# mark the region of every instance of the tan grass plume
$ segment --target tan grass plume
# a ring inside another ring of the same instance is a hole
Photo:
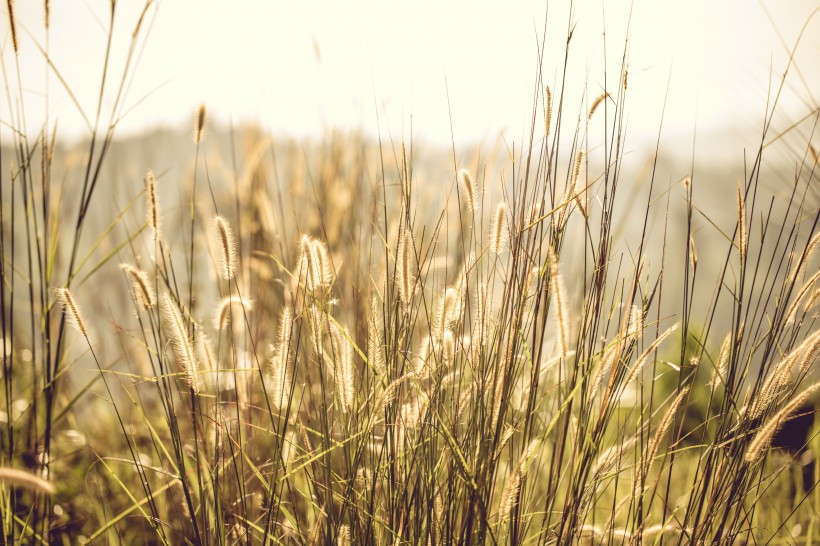
[[[347,525],[341,525],[338,532],[337,539],[337,546],[350,546],[351,542],[350,531],[350,527]]]
[[[643,462],[639,464],[636,473],[633,492],[633,499],[638,497],[643,493],[644,482],[654,459],[666,434],[672,423],[677,412],[689,391],[689,387],[682,389],[665,413],[654,435],[651,439],[646,450],[643,455]]]
[[[813,257],[820,241],[820,231],[818,233],[814,235],[807,245],[804,251],[801,255],[802,259],[798,261],[793,270],[791,277],[795,280],[804,270]]]
[[[200,393],[200,384],[198,374],[198,360],[190,337],[180,309],[168,293],[163,294],[162,308],[169,335],[177,362],[184,372],[186,383],[196,393]]]
[[[659,346],[663,341],[679,328],[680,323],[676,323],[661,334],[655,340],[636,360],[628,370],[623,382],[623,384],[627,384],[638,374],[646,363],[651,355]]]
[[[200,144],[204,135],[204,132],[206,120],[206,108],[205,104],[200,104],[197,111],[194,135],[194,143],[198,145]]]
[[[367,354],[368,362],[378,375],[385,375],[386,371],[383,346],[384,338],[384,329],[382,311],[377,298],[374,297],[371,303],[368,319],[368,337]]]
[[[53,494],[55,490],[54,484],[31,473],[13,468],[5,467],[0,467],[0,482],[17,487],[21,487],[33,491],[48,494]]]
[[[464,192],[464,201],[467,207],[471,212],[475,212],[477,210],[478,202],[478,193],[475,184],[475,182],[469,172],[465,169],[460,169],[457,174],[458,183],[462,188]]]
[[[237,262],[236,245],[232,229],[230,225],[226,219],[220,216],[216,216],[213,221],[213,225],[214,233],[220,248],[220,262],[222,279],[229,281],[235,277],[237,272]]]
[[[498,520],[503,521],[508,518],[511,512],[516,506],[522,483],[532,461],[537,453],[540,446],[540,441],[537,438],[528,444],[503,490],[500,499],[498,513]]]
[[[609,97],[609,92],[604,92],[597,97],[593,102],[589,110],[588,116],[588,120],[591,120],[595,112],[603,101]]]
[[[218,330],[223,330],[231,323],[233,307],[238,306],[245,312],[253,310],[253,301],[249,299],[245,299],[235,296],[230,296],[222,299],[217,306],[213,319],[214,327]]]
[[[717,358],[714,364],[712,375],[710,381],[710,385],[713,391],[721,383],[725,383],[727,379],[728,368],[727,367],[731,349],[731,334],[727,334],[720,346]]]
[[[144,179],[145,189],[145,193],[147,201],[146,214],[146,222],[152,228],[155,242],[159,240],[160,236],[160,218],[158,201],[156,183],[156,178],[152,170],[148,170]]]
[[[544,120],[545,126],[545,138],[549,137],[551,130],[552,106],[552,94],[548,85],[545,88],[545,98],[544,96],[545,106]]]
[[[414,290],[414,280],[413,243],[412,234],[409,229],[405,229],[399,245],[397,260],[397,282],[399,290],[399,296],[402,303],[407,307],[411,302]]]
[[[488,243],[489,249],[492,253],[497,255],[502,253],[506,248],[507,241],[506,230],[506,218],[507,206],[505,202],[501,202],[497,206],[490,225],[488,236]]]
[[[128,264],[121,264],[120,267],[125,272],[129,279],[131,286],[133,295],[136,302],[142,309],[147,310],[156,305],[156,298],[148,276],[144,271],[140,270],[135,267]]]
[[[738,222],[738,245],[740,254],[741,262],[744,263],[746,259],[748,239],[748,232],[746,218],[746,207],[742,189],[740,184],[738,181],[737,188]]]
[[[289,306],[285,306],[281,313],[277,339],[270,362],[270,371],[272,378],[271,394],[275,405],[280,409],[287,406],[289,399],[289,388],[292,376],[292,362],[291,355],[293,319],[293,312]]]
[[[336,383],[336,388],[343,412],[349,414],[352,410],[355,397],[354,370],[354,360],[353,349],[348,339],[349,335],[348,330],[343,330],[334,324],[332,339],[334,346],[333,356],[334,372]]]
[[[775,435],[780,428],[791,416],[796,411],[820,388],[820,381],[813,384],[791,400],[779,411],[768,420],[760,429],[749,445],[745,454],[744,458],[746,462],[751,463],[758,461],[765,455]]]
[[[556,312],[556,320],[558,328],[558,334],[559,354],[565,357],[568,353],[569,334],[568,319],[568,313],[564,296],[563,281],[558,269],[558,259],[553,249],[550,248],[548,257],[550,270],[550,294],[554,301]]]
[[[16,55],[18,52],[18,39],[16,29],[15,17],[14,12],[14,0],[7,0],[7,10],[9,19],[10,27],[10,31],[12,42],[13,48]]]
[[[69,321],[84,337],[88,338],[88,330],[87,325],[83,317],[77,304],[68,288],[56,288],[55,293]]]
[[[793,323],[797,314],[797,312],[803,300],[813,287],[814,285],[820,277],[820,270],[807,280],[798,292],[790,306],[786,312],[786,324],[789,325]]]

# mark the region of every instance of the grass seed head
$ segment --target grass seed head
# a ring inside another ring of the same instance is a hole
[[[200,385],[198,373],[198,360],[185,322],[180,309],[168,293],[163,294],[162,308],[169,337],[170,337],[177,362],[182,369],[188,386],[196,393],[200,393]]]
[[[549,137],[551,130],[552,106],[552,94],[550,89],[547,85],[545,88],[545,94],[544,98],[545,106],[544,120],[545,126],[545,138]]]
[[[7,10],[9,19],[11,39],[12,39],[12,44],[15,55],[18,54],[18,36],[17,36],[15,19],[14,10],[14,0],[7,0]]]
[[[143,271],[136,268],[128,264],[121,264],[121,269],[125,272],[129,279],[134,297],[137,304],[144,310],[148,310],[156,305],[156,297],[147,274]]]
[[[467,208],[473,213],[477,210],[478,202],[478,194],[475,182],[469,172],[465,169],[460,169],[457,175],[458,181],[464,192],[464,202]]]
[[[507,233],[506,220],[507,206],[505,202],[501,202],[497,206],[491,222],[488,237],[488,244],[490,252],[497,255],[501,254],[506,249],[507,243]]]
[[[206,108],[205,104],[200,104],[197,111],[196,118],[194,134],[194,143],[198,145],[200,144],[204,135],[204,132],[206,120]]]
[[[159,241],[160,235],[160,219],[156,183],[156,178],[152,170],[148,170],[144,178],[146,201],[147,199],[146,216],[146,222],[152,228],[155,242]]]
[[[20,487],[41,493],[52,494],[56,491],[53,483],[29,472],[13,468],[5,467],[0,467],[0,482],[16,487]]]
[[[219,244],[220,252],[220,256],[221,274],[223,279],[229,281],[235,277],[237,272],[237,262],[236,245],[233,232],[227,220],[220,216],[216,216],[213,221],[213,226],[215,235]]]
[[[591,120],[595,112],[603,101],[609,97],[609,92],[605,92],[596,97],[596,98],[593,102],[589,110],[588,116],[588,120]]]
[[[738,246],[740,255],[741,263],[744,263],[746,259],[748,240],[748,231],[746,219],[746,207],[742,189],[740,183],[737,183],[737,190],[738,222]]]
[[[87,325],[83,317],[77,304],[68,288],[55,288],[55,294],[62,306],[65,314],[71,323],[84,337],[88,337],[88,330]]]
[[[796,411],[820,388],[820,382],[813,384],[792,399],[779,411],[768,420],[759,430],[749,445],[745,453],[744,460],[748,463],[753,463],[759,461],[766,453],[776,433],[781,427],[792,415]]]

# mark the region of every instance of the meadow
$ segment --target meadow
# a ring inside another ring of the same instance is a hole
[[[626,44],[620,73],[602,75],[607,87],[569,96],[559,67],[533,66],[532,113],[523,143],[503,139],[482,147],[438,149],[415,139],[338,130],[312,142],[280,138],[254,126],[216,127],[207,106],[192,103],[191,138],[170,133],[118,140],[116,126],[132,107],[125,99],[151,1],[132,28],[124,73],[106,74],[100,86],[115,98],[84,114],[92,137],[76,143],[62,142],[56,121],[30,128],[18,63],[2,66],[6,95],[15,97],[0,114],[0,317],[3,391],[0,395],[0,519],[4,544],[334,544],[413,545],[816,544],[820,533],[820,469],[811,459],[820,447],[815,425],[787,451],[777,433],[800,415],[812,421],[818,383],[820,283],[817,103],[792,125],[777,124],[778,98],[796,67],[780,67],[751,148],[737,150],[723,164],[667,161],[661,119],[654,148],[635,151],[628,138],[629,72]],[[18,31],[9,0],[7,53],[18,59]],[[52,64],[54,84],[71,88]]]

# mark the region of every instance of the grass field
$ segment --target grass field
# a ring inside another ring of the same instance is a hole
[[[30,128],[18,62],[3,66],[6,94],[16,98],[0,112],[0,297],[4,388],[0,396],[0,517],[4,544],[532,544],[816,544],[820,542],[820,467],[810,464],[820,445],[811,405],[817,397],[820,207],[817,142],[818,104],[809,104],[801,121],[783,128],[773,121],[792,66],[780,68],[752,148],[734,150],[723,165],[667,162],[661,121],[655,148],[634,151],[625,134],[630,101],[626,47],[620,73],[606,75],[606,91],[567,97],[561,77],[546,80],[534,66],[532,117],[525,142],[502,141],[482,148],[439,150],[414,140],[339,131],[311,143],[280,139],[253,127],[214,127],[204,104],[192,118],[193,139],[161,135],[118,141],[117,121],[128,112],[127,88],[146,30],[143,17],[134,21],[124,72],[103,77],[102,88],[118,98],[85,115],[92,137],[77,144],[61,141],[56,120]],[[805,437],[790,431],[791,450],[778,432],[802,414],[811,425]],[[18,30],[8,1],[9,58],[18,59]],[[70,89],[52,65],[53,80]]]

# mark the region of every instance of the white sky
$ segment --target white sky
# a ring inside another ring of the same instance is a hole
[[[125,100],[133,108],[117,129],[121,135],[159,126],[189,125],[200,101],[219,122],[253,119],[277,133],[318,136],[328,127],[361,127],[374,134],[379,114],[381,131],[409,138],[411,117],[414,136],[449,144],[448,85],[455,141],[488,140],[504,130],[519,143],[530,118],[537,49],[543,27],[547,0],[495,1],[411,1],[361,0],[347,2],[219,0],[161,0],[148,12],[149,36],[140,44],[137,69]],[[759,131],[771,74],[782,74],[788,53],[776,34],[778,30],[791,49],[804,22],[820,5],[818,1],[776,0],[582,0],[576,5],[568,87],[573,120],[579,112],[578,100],[586,82],[591,100],[604,89],[604,67],[612,90],[617,83],[630,5],[633,12],[629,46],[628,134],[651,139],[657,132],[667,81],[672,76],[665,125],[672,131],[690,135],[697,119],[698,133],[729,126]],[[52,1],[52,21],[48,47],[54,63],[92,120],[97,100],[109,13],[107,0]],[[39,130],[45,108],[45,62],[34,41],[45,47],[42,2],[27,0],[15,3],[21,47],[20,68],[28,131]],[[782,104],[788,117],[795,120],[817,106],[820,83],[820,16],[813,18],[797,54],[801,74],[793,73]],[[544,75],[551,88],[561,73],[568,20],[568,1],[550,0]],[[58,119],[60,134],[74,138],[85,134],[83,122],[59,81],[52,75],[47,86],[51,119]],[[118,5],[110,84],[120,78],[129,37],[142,2],[127,0]],[[16,87],[6,15],[2,18],[0,35],[7,79]],[[0,90],[0,121],[12,124],[6,92]],[[603,13],[606,9],[606,66],[604,62]],[[110,109],[116,86],[110,85],[105,104]]]

